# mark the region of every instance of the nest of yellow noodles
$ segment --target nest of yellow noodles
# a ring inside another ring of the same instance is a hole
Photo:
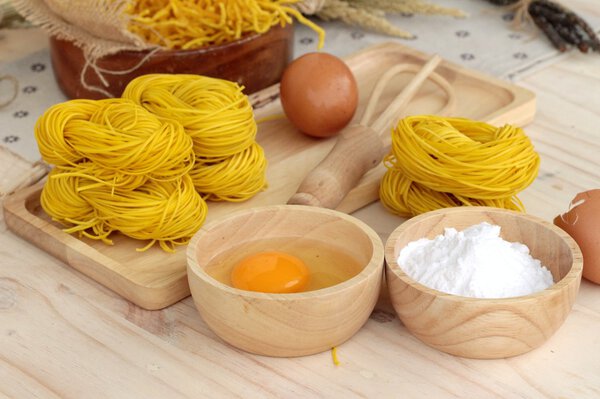
[[[539,171],[540,158],[529,138],[521,128],[510,125],[497,127],[486,123],[465,118],[449,118],[432,115],[415,115],[403,118],[392,131],[392,147],[390,153],[383,159],[387,170],[382,179],[380,187],[380,198],[385,207],[393,213],[404,216],[412,216],[438,209],[457,206],[488,206],[521,211],[526,210],[517,195],[534,181]]]
[[[112,244],[111,234],[118,232],[135,239],[149,241],[144,250],[157,243],[166,251],[173,251],[175,246],[186,244],[204,222],[208,209],[206,201],[242,202],[265,189],[267,161],[262,149],[255,140],[257,129],[250,101],[235,82],[195,75],[149,74],[135,79],[129,83],[121,98],[95,100],[77,99],[53,105],[38,119],[34,131],[42,159],[54,166],[43,188],[40,201],[43,209],[53,220],[66,227],[63,231]]]
[[[29,22],[46,30],[51,36],[70,41],[82,49],[88,59],[93,61],[106,55],[128,50],[140,50],[153,48],[170,49],[192,49],[232,42],[250,34],[267,32],[270,28],[293,23],[294,19],[309,26],[319,33],[321,45],[324,39],[324,31],[301,14],[294,6],[300,0],[248,0],[242,1],[224,0],[220,1],[210,0],[90,0],[83,3],[77,0],[14,0],[14,6]]]
[[[136,34],[146,42],[172,49],[192,49],[229,43],[250,34],[266,32],[274,26],[293,23],[293,18],[319,32],[321,48],[324,40],[324,31],[305,17],[296,9],[291,6],[299,0],[256,0],[234,1],[196,0],[135,0],[124,10],[130,17],[127,30]]]

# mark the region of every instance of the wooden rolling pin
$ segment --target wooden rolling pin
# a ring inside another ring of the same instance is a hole
[[[428,77],[444,90],[448,97],[448,101],[441,114],[454,107],[455,100],[452,88],[448,82],[434,71],[442,60],[438,55],[433,55],[423,66],[403,64],[389,69],[379,80],[375,87],[359,124],[346,127],[338,136],[337,142],[331,151],[305,178],[294,195],[289,199],[288,204],[295,204],[306,205],[335,209],[351,189],[355,187],[364,174],[379,164],[385,155],[389,152],[391,145],[390,129],[398,123],[401,109],[407,105]],[[369,123],[378,100],[390,79],[397,73],[408,72],[418,72],[402,91],[369,127]]]

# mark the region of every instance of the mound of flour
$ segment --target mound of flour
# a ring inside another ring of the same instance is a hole
[[[520,296],[543,290],[553,284],[553,278],[548,269],[530,255],[528,247],[524,244],[505,241],[500,236],[500,226],[483,222],[461,231],[451,228],[446,228],[444,233],[431,240],[425,238],[409,243],[399,254],[398,263],[403,271],[413,279],[426,286],[447,293],[464,296],[482,298],[499,298]]]

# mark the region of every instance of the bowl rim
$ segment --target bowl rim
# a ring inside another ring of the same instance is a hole
[[[293,21],[282,25],[278,24],[270,26],[268,30],[263,32],[255,32],[249,33],[235,40],[220,44],[214,44],[197,48],[185,49],[171,49],[155,44],[148,44],[138,50],[130,49],[121,50],[115,53],[108,54],[100,58],[100,60],[111,58],[116,55],[120,56],[126,56],[135,57],[141,55],[146,55],[151,58],[166,55],[173,57],[184,56],[192,54],[199,55],[216,51],[220,51],[238,47],[247,43],[278,31],[285,31],[293,30],[294,26]],[[51,43],[61,41],[70,41],[51,34],[50,39]],[[71,40],[70,42],[75,45]]]
[[[407,284],[418,290],[442,299],[452,301],[503,304],[519,301],[533,301],[563,289],[573,281],[581,279],[583,267],[583,257],[580,249],[574,239],[563,230],[551,223],[539,217],[522,212],[500,208],[485,206],[464,206],[438,209],[421,214],[411,218],[396,227],[389,236],[385,244],[385,265],[386,275],[390,272]],[[497,298],[478,298],[453,294],[431,288],[416,281],[406,274],[398,264],[394,256],[395,243],[400,235],[409,228],[428,218],[451,213],[479,213],[488,212],[511,215],[517,217],[523,218],[545,227],[565,241],[571,253],[573,261],[570,269],[564,277],[545,289],[526,295]]]
[[[358,283],[367,281],[374,274],[383,275],[385,260],[384,243],[377,233],[369,225],[357,218],[337,210],[304,205],[285,204],[268,205],[253,207],[236,211],[205,224],[191,239],[186,249],[188,280],[192,273],[207,283],[229,294],[238,295],[242,297],[267,300],[290,301],[305,300],[317,298],[325,298],[354,288]],[[368,262],[358,274],[338,284],[321,289],[292,293],[268,293],[238,289],[218,281],[207,273],[198,265],[196,248],[203,235],[208,233],[211,229],[241,217],[263,212],[287,210],[294,212],[308,212],[331,216],[341,219],[358,227],[367,237],[372,247],[372,254]]]

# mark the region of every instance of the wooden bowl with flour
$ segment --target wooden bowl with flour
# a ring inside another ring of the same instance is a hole
[[[384,254],[382,241],[376,233],[362,221],[341,212],[321,208],[295,205],[274,205],[247,209],[228,215],[202,227],[191,240],[187,252],[189,285],[195,305],[206,324],[224,341],[247,352],[278,357],[288,357],[308,355],[328,350],[348,340],[364,325],[377,302],[383,277]],[[336,273],[351,263],[357,265],[356,274],[327,287],[292,293],[268,293],[234,288],[229,281],[229,264],[235,264],[249,253],[257,253],[259,247],[277,250],[298,256],[308,265],[314,265],[311,278],[317,281],[330,273]],[[332,259],[331,254],[338,254]]]
[[[486,207],[457,207],[428,212],[408,220],[393,231],[385,245],[386,277],[391,302],[400,319],[408,330],[425,344],[447,353],[463,357],[485,359],[504,358],[522,354],[540,346],[562,325],[574,303],[579,289],[583,263],[580,249],[571,237],[551,223],[534,216],[508,210]],[[459,231],[482,222],[487,222],[501,227],[500,237],[506,241],[521,243],[527,245],[533,258],[537,259],[551,272],[553,284],[544,290],[521,296],[501,298],[481,298],[451,294],[427,287],[408,276],[397,262],[401,250],[408,244],[422,238],[432,239],[451,227]]]

